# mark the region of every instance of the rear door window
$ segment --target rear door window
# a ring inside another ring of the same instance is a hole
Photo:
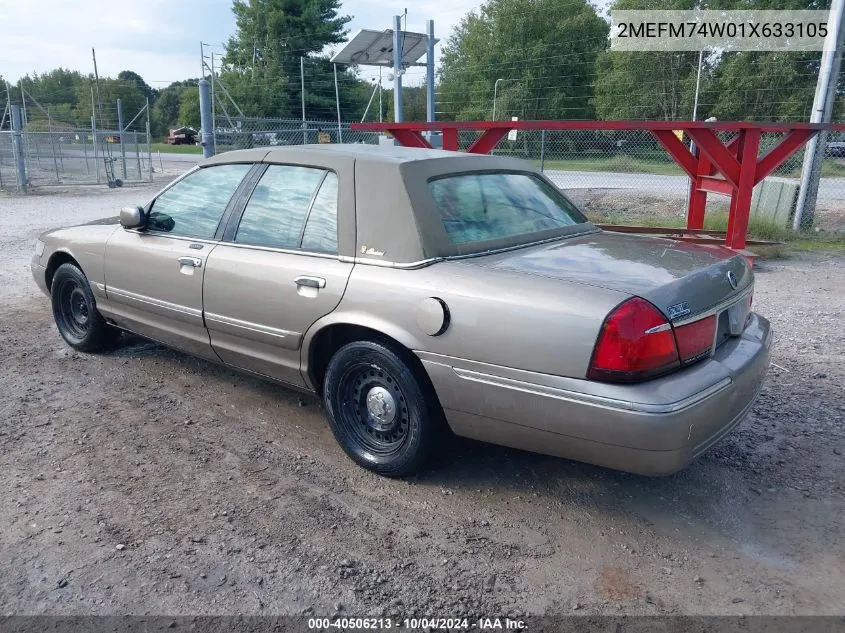
[[[337,253],[337,241],[338,237],[337,228],[338,182],[336,174],[328,172],[315,199],[306,223],[301,244],[301,248],[306,251],[329,253]]]
[[[316,201],[317,190],[327,176],[327,171],[315,168],[287,165],[270,165],[253,192],[243,212],[235,237],[235,242],[250,245],[288,249],[301,248],[307,215]],[[336,241],[336,223],[334,231]]]

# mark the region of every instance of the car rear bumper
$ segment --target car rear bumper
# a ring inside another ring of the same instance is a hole
[[[758,394],[768,368],[772,337],[768,321],[754,314],[742,335],[723,344],[710,359],[666,377],[634,385],[617,385],[553,376],[418,352],[438,394],[450,426],[457,435],[646,475],[674,474],[729,433],[748,413]]]

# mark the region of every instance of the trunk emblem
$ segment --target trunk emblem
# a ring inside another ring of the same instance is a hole
[[[736,277],[732,271],[728,271],[727,273],[727,277],[728,281],[733,289],[735,290],[738,286],[738,282],[736,278]]]
[[[684,302],[668,306],[667,310],[669,318],[673,320],[687,315],[691,312],[688,302]]]

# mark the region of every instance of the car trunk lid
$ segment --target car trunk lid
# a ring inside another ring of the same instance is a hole
[[[673,321],[684,320],[709,311],[717,306],[730,304],[732,299],[742,296],[753,282],[753,275],[746,259],[722,247],[687,243],[682,241],[602,231],[598,231],[558,242],[475,258],[466,261],[494,269],[519,272],[596,286],[624,292],[647,299]]]

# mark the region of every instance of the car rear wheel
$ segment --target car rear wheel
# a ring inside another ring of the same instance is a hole
[[[93,352],[105,350],[113,346],[120,336],[120,332],[108,324],[98,311],[89,283],[83,272],[73,263],[64,263],[55,271],[51,286],[52,309],[57,327],[64,340],[74,349],[85,352]]]
[[[440,427],[440,408],[432,394],[426,397],[428,389],[402,355],[381,342],[357,341],[345,345],[338,350],[329,363],[324,382],[324,400],[331,428],[336,439],[350,458],[360,465],[383,476],[398,477],[410,474],[419,468],[425,461]]]

